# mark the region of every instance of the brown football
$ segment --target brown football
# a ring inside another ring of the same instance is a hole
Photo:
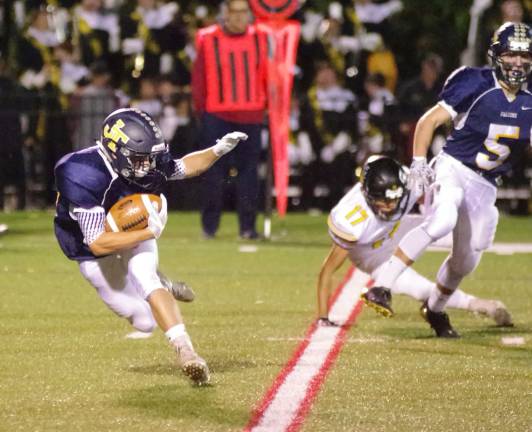
[[[161,198],[153,194],[132,194],[121,199],[112,206],[107,214],[106,218],[105,229],[109,232],[131,231],[140,230],[146,228],[148,223],[148,212],[146,208],[149,199],[159,212],[161,208]]]

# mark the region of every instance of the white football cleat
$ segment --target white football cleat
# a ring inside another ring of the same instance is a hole
[[[188,377],[197,385],[203,385],[208,383],[210,379],[210,373],[206,361],[197,354],[192,347],[192,346],[187,343],[180,343],[177,348],[177,356],[182,372]]]
[[[469,307],[470,310],[487,316],[493,319],[497,326],[506,327],[513,327],[513,322],[512,318],[505,305],[501,301],[495,300],[490,300],[475,298],[470,302]]]

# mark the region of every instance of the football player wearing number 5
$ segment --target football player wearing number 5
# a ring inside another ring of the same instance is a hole
[[[417,123],[414,139],[414,158],[409,175],[432,194],[432,206],[425,222],[404,237],[370,292],[370,300],[382,310],[389,309],[388,290],[403,271],[419,258],[430,243],[453,232],[453,249],[437,273],[437,288],[422,307],[422,313],[438,337],[456,338],[460,336],[452,327],[444,310],[449,298],[464,278],[476,268],[483,252],[493,243],[498,219],[498,212],[495,206],[496,194],[500,176],[510,170],[514,162],[525,155],[531,143],[532,107],[532,94],[527,86],[532,64],[532,39],[530,26],[520,23],[505,23],[495,32],[488,52],[491,68],[461,68],[452,73],[445,83],[439,103],[424,114]],[[435,128],[452,120],[453,128],[441,153],[436,158],[433,169],[427,164],[426,155]]]
[[[328,222],[330,234],[333,244],[321,268],[318,281],[318,324],[328,326],[336,324],[328,317],[328,306],[332,283],[332,276],[348,258],[359,269],[376,278],[382,270],[380,266],[389,259],[400,240],[407,232],[421,223],[423,219],[418,215],[407,215],[418,199],[417,191],[410,191],[406,184],[407,173],[405,168],[391,158],[382,156],[371,156],[364,165],[360,182],[351,189],[331,211]],[[449,307],[462,309],[487,315],[494,319],[497,325],[507,326],[512,324],[511,316],[500,301],[477,298],[457,289],[449,299]],[[404,294],[422,302],[428,299],[432,291],[436,288],[434,283],[409,268],[394,283],[391,291],[395,294]],[[366,300],[366,292],[362,298]]]
[[[99,296],[109,308],[119,316],[127,319],[136,330],[148,335],[158,325],[175,349],[182,370],[194,383],[203,384],[209,380],[208,365],[194,350],[175,299],[190,301],[190,294],[184,286],[170,282],[158,270],[158,250],[156,241],[164,230],[167,218],[166,199],[161,194],[161,208],[157,209],[148,201],[148,223],[146,228],[134,231],[106,232],[105,225],[106,213],[120,198],[137,193],[157,193],[167,180],[177,180],[201,174],[221,157],[232,150],[247,135],[235,131],[224,136],[209,148],[188,154],[181,159],[173,160],[159,126],[145,113],[136,109],[120,109],[110,114],[104,121],[100,141],[93,147],[67,155],[58,162],[55,172],[58,195],[54,222],[56,238],[67,257],[78,262],[81,273],[96,290]]]

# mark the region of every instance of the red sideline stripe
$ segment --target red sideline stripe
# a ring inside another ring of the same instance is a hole
[[[342,348],[349,330],[362,310],[363,306],[363,302],[359,300],[350,315],[348,319],[337,336],[334,344],[319,372],[310,383],[305,397],[300,406],[292,422],[286,430],[286,432],[295,432],[299,430],[303,423],[321,386],[325,381],[327,375],[339,354]]]
[[[306,332],[305,338],[296,349],[294,353],[263,398],[259,405],[254,411],[250,420],[242,432],[250,432],[259,422],[264,413],[275,397],[279,388],[283,383],[288,375],[293,369],[310,342],[311,336],[316,329],[317,324],[314,320]],[[297,420],[305,404],[309,406],[304,410],[304,415],[309,410],[312,401],[332,364],[339,353],[345,339],[345,335],[354,322],[361,309],[361,302],[358,302],[347,321],[337,336],[333,349],[329,353],[320,371],[311,383],[310,388],[303,402],[301,407],[295,417]],[[332,297],[331,305],[335,302],[344,287],[356,269],[351,267],[342,281],[336,289]],[[294,420],[287,430],[292,430]],[[298,424],[301,424],[304,418],[303,414]]]

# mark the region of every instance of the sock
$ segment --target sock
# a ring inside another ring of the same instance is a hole
[[[404,262],[394,255],[380,267],[379,271],[374,284],[375,287],[380,287],[391,288],[394,283],[399,276],[408,266]]]
[[[469,310],[469,306],[471,301],[476,298],[476,297],[466,293],[459,289],[457,289],[449,298],[447,303],[447,307],[459,309]]]
[[[428,306],[431,311],[436,312],[442,312],[449,299],[450,295],[443,294],[436,287],[431,293],[428,300]]]
[[[192,346],[192,342],[191,342],[186,329],[185,328],[185,324],[176,324],[175,326],[171,327],[164,333],[167,338],[169,342],[177,348],[179,345],[186,344]]]

